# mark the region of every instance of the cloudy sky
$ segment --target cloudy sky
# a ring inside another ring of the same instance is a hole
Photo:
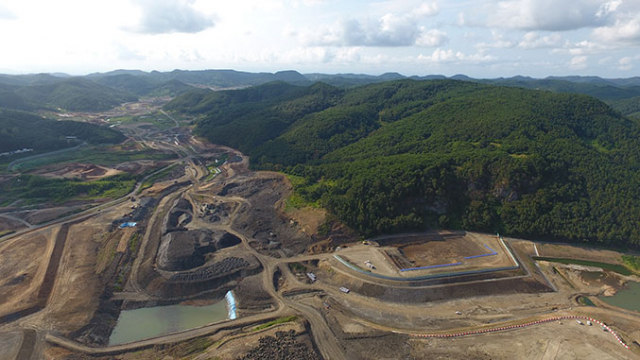
[[[604,77],[628,77],[640,75],[640,0],[394,0],[374,1],[352,0],[78,0],[1,0],[0,5],[0,73],[62,72],[79,74],[123,68],[162,71],[177,69],[233,69],[247,71],[274,71],[292,69],[304,72],[380,74],[386,72],[399,72],[405,75],[466,74],[475,77],[573,75],[596,75]]]

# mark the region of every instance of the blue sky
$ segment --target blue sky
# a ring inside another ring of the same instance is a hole
[[[551,75],[595,75],[605,77],[628,77],[640,75],[640,0],[562,0],[436,1],[398,0],[375,1],[301,0],[238,0],[234,1],[188,0],[4,0],[0,5],[0,40],[4,49],[0,61],[0,73],[62,72],[79,74],[123,68],[162,71],[177,69],[217,69],[228,68],[247,71],[274,71],[292,69],[304,72],[380,74],[386,72],[399,72],[405,75],[464,74],[481,78],[521,75],[544,77]]]

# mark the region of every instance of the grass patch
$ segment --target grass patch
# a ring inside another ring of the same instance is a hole
[[[155,182],[161,181],[169,177],[175,169],[176,167],[180,165],[181,164],[174,164],[170,166],[152,176],[151,176],[143,182],[138,192],[139,193],[146,189],[147,189],[154,185]]]
[[[229,155],[226,153],[225,153],[220,156],[221,157],[216,158],[213,162],[207,165],[207,167],[218,167],[224,164],[228,159]]]
[[[164,114],[160,112],[154,112],[156,113],[142,115],[138,116],[127,116],[110,118],[108,123],[115,124],[147,124],[152,125],[162,130],[170,129],[176,127],[176,123]]]
[[[612,152],[612,150],[608,149],[601,144],[601,143],[596,140],[592,140],[590,143],[590,144],[594,149],[603,154],[608,154]]]
[[[592,300],[585,296],[582,296],[578,298],[578,303],[584,306],[587,306],[596,307]]]
[[[566,264],[573,264],[577,265],[597,267],[601,268],[605,270],[612,271],[625,276],[633,275],[635,273],[630,269],[623,265],[591,261],[574,259],[562,258],[537,257],[533,257],[534,260],[539,261],[545,261]]]
[[[172,153],[162,153],[155,150],[129,151],[114,151],[109,147],[93,147],[91,148],[85,148],[74,151],[66,152],[25,161],[14,166],[11,170],[15,172],[26,172],[44,166],[56,164],[63,164],[79,162],[107,166],[126,162],[142,160],[164,160],[173,159],[177,156]]]
[[[299,318],[296,316],[291,316],[287,317],[279,318],[277,319],[261,325],[257,326],[251,330],[253,332],[265,329],[279,324],[291,322],[295,321]]]
[[[120,292],[123,290],[124,282],[124,276],[121,272],[117,277],[113,287],[113,291],[116,292]]]
[[[310,203],[304,199],[301,195],[294,191],[287,199],[285,203],[285,212],[288,212],[296,209],[300,209],[305,207],[310,206]]]
[[[214,344],[212,340],[206,337],[204,338],[198,338],[182,343],[177,344],[169,350],[169,354],[173,357],[178,358],[182,358],[187,357],[191,355],[198,354],[203,352],[207,349]]]
[[[291,271],[295,273],[306,273],[307,271],[307,267],[299,263],[289,263],[288,266]]]
[[[8,167],[11,162],[22,159],[23,158],[34,156],[43,153],[42,151],[32,151],[34,152],[30,152],[19,154],[15,154],[10,156],[6,156],[0,157],[0,172],[5,172],[9,171]]]
[[[640,256],[624,255],[622,255],[622,260],[625,266],[631,269],[636,272],[640,272]]]
[[[130,251],[133,257],[134,255],[134,258],[136,254],[139,241],[139,234],[140,233],[136,232],[132,234],[129,240],[128,245]]]
[[[12,230],[3,230],[5,231],[0,231],[0,237],[1,237],[12,234],[16,231]]]
[[[206,167],[209,171],[209,175],[206,177],[204,181],[210,181],[215,178],[215,177],[221,173],[219,166],[222,166],[228,159],[229,156],[226,152],[219,157],[217,158],[212,162],[207,164]]]
[[[123,196],[132,191],[137,180],[137,176],[129,174],[121,174],[93,181],[82,181],[78,179],[50,179],[39,176],[26,174],[18,176],[0,186],[0,201],[4,201],[21,199],[34,204],[45,202],[62,203],[72,199],[90,200],[104,198],[118,198]]]
[[[285,174],[291,183],[294,191],[291,194],[285,201],[285,212],[297,209],[301,209],[306,207],[319,208],[321,207],[319,200],[320,195],[324,190],[322,187],[327,185],[319,182],[311,184],[303,177],[289,174]]]
[[[95,268],[97,273],[99,274],[106,270],[109,265],[115,256],[119,239],[112,234],[105,233],[99,241],[100,242],[104,242],[98,251]]]
[[[553,271],[557,274],[573,289],[575,289],[575,287],[573,285],[563,273],[559,271],[556,267],[552,267]]]

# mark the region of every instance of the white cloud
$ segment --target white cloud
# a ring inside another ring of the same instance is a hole
[[[585,40],[575,44],[568,49],[569,53],[573,55],[592,54],[600,53],[604,50],[604,46],[600,44]]]
[[[3,19],[15,19],[16,17],[14,13],[12,11],[1,4],[0,5],[0,20]]]
[[[244,0],[237,2],[197,0],[112,0],[108,1],[66,0],[0,0],[0,33],[4,34],[0,69],[16,72],[66,71],[75,74],[117,68],[141,68],[145,70],[170,70],[176,68],[232,68],[248,71],[273,71],[290,68],[310,72],[353,72],[376,73],[395,71],[407,74],[462,73],[477,77],[511,76],[519,74],[540,77],[573,73],[585,73],[612,78],[636,75],[640,66],[640,0],[456,0],[452,1],[406,0],[341,1],[335,0]],[[548,31],[553,28],[580,28],[572,31]],[[498,3],[503,5],[502,13],[498,11]]]
[[[300,66],[311,65],[345,64],[372,63],[376,62],[375,58],[370,57],[366,57],[361,54],[361,48],[356,47],[348,48],[339,48],[335,49],[317,46],[311,47],[297,47],[281,52],[270,50],[266,50],[241,56],[231,57],[230,62],[261,64],[284,64]]]
[[[610,55],[599,60],[598,63],[600,65],[605,65],[613,61],[613,59]]]
[[[125,46],[122,44],[118,44],[114,47],[116,47],[117,54],[117,58],[120,60],[127,61],[135,60],[140,61],[146,60],[146,56],[143,55],[136,51],[129,48],[129,47]]]
[[[357,19],[353,18],[345,19],[324,28],[309,29],[301,33],[301,37],[304,43],[311,45],[332,46],[357,46],[380,47],[392,47],[417,45],[422,46],[440,46],[448,41],[446,33],[436,29],[430,30],[419,24],[423,18],[436,15],[439,10],[437,3],[425,3],[401,15],[397,15],[391,12],[379,17]]]
[[[632,69],[637,61],[640,60],[640,55],[637,55],[632,57],[630,56],[626,56],[619,59],[618,64],[618,69],[623,71],[627,71]]]
[[[640,12],[635,14],[629,14],[616,20],[615,24],[609,26],[605,26],[594,29],[592,36],[598,40],[607,43],[640,43]]]
[[[584,69],[588,67],[588,58],[585,56],[575,56],[570,60],[569,64],[569,68],[575,70],[579,70]]]
[[[345,46],[375,46],[382,47],[409,46],[413,45],[424,35],[421,28],[415,22],[407,22],[402,17],[398,17],[392,14],[387,14],[376,20],[367,20],[361,21],[353,19],[344,20],[337,23],[320,31],[308,31],[302,34],[303,39],[306,43],[314,45]]]
[[[412,11],[412,14],[417,17],[427,17],[434,16],[438,14],[440,9],[438,3],[435,2],[431,3],[427,3],[425,2],[420,6],[416,8]]]
[[[299,0],[294,0],[293,2],[292,0],[292,5],[295,7],[299,6],[300,3],[307,6],[316,6],[325,4],[329,2],[331,0],[305,0],[297,1]]]
[[[456,60],[457,58],[456,54],[451,49],[445,50],[438,48],[431,54],[432,55],[424,58],[427,59],[433,62],[450,62]]]
[[[604,3],[600,0],[507,0],[491,4],[486,8],[488,19],[486,25],[494,27],[528,30],[563,31],[589,27],[595,27],[605,25],[616,11],[620,4],[620,0],[612,0]]]
[[[426,31],[427,30],[422,29],[422,34],[415,40],[415,44],[419,46],[431,47],[435,47],[440,46],[444,44],[449,40],[445,32],[435,29],[430,30]]]
[[[414,44],[420,35],[420,30],[415,23],[407,23],[401,18],[397,17],[392,14],[388,14],[377,20],[369,20],[361,21],[353,19],[344,20],[337,23],[320,31],[308,31],[302,34],[304,42],[313,45],[346,46],[378,46],[382,47],[397,46],[409,46]]]
[[[459,14],[458,12],[456,24],[461,27],[463,27],[467,25],[467,23],[465,15],[463,12],[460,12]]]
[[[190,62],[201,62],[205,60],[205,59],[196,49],[192,49],[186,50],[187,49],[182,49],[179,54],[178,57],[181,62],[189,63]]]
[[[362,1],[362,3],[367,5],[367,7],[361,9],[364,11],[371,11],[371,13],[382,14],[386,13],[403,14],[409,17],[418,18],[432,17],[438,15],[440,12],[440,7],[437,1],[411,0],[378,0],[374,1]],[[337,3],[341,3],[336,0],[333,0]],[[343,1],[342,3],[347,3]]]
[[[503,34],[493,29],[492,34],[492,42],[488,43],[484,42],[477,43],[475,46],[480,49],[496,48],[501,49],[514,47],[515,43],[513,41],[506,39]]]
[[[607,51],[610,51],[611,46],[587,40],[583,40],[575,43],[573,43],[566,41],[562,47],[559,47],[552,50],[552,54],[567,54],[575,56],[591,54],[601,54]]]
[[[497,60],[498,59],[490,55],[486,55],[481,53],[470,55],[465,54],[459,51],[455,52],[451,49],[444,50],[439,48],[435,49],[431,55],[426,55],[420,54],[417,59],[423,62],[438,63],[467,63],[474,64],[490,62]]]
[[[303,48],[294,48],[278,56],[278,61],[286,63],[328,63],[335,59],[336,56],[334,52],[326,48],[320,47],[305,47]]]
[[[134,0],[132,1],[142,9],[142,16],[140,24],[135,30],[137,32],[151,34],[176,33],[197,33],[214,26],[214,17],[200,13],[193,5],[196,0]]]
[[[616,10],[622,3],[622,0],[614,0],[605,3],[601,5],[601,6],[596,14],[597,17],[605,17]]]
[[[633,68],[633,60],[632,58],[627,56],[622,58],[618,61],[618,69],[625,71],[630,70]]]
[[[553,48],[559,45],[562,39],[561,35],[554,33],[550,35],[546,36],[541,36],[535,32],[529,32],[524,35],[522,40],[519,42],[518,46],[525,49]]]

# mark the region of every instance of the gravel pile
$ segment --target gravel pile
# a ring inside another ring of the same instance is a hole
[[[228,274],[237,270],[251,266],[247,261],[241,258],[234,257],[230,257],[225,259],[209,266],[203,267],[193,271],[179,273],[172,276],[170,281],[190,282],[199,281],[203,281],[219,277],[223,275]]]
[[[302,342],[296,341],[295,331],[291,330],[287,332],[277,332],[275,337],[268,336],[260,339],[258,346],[250,350],[247,354],[239,359],[243,360],[305,360],[309,359],[314,360],[320,360],[320,357],[306,344]]]

